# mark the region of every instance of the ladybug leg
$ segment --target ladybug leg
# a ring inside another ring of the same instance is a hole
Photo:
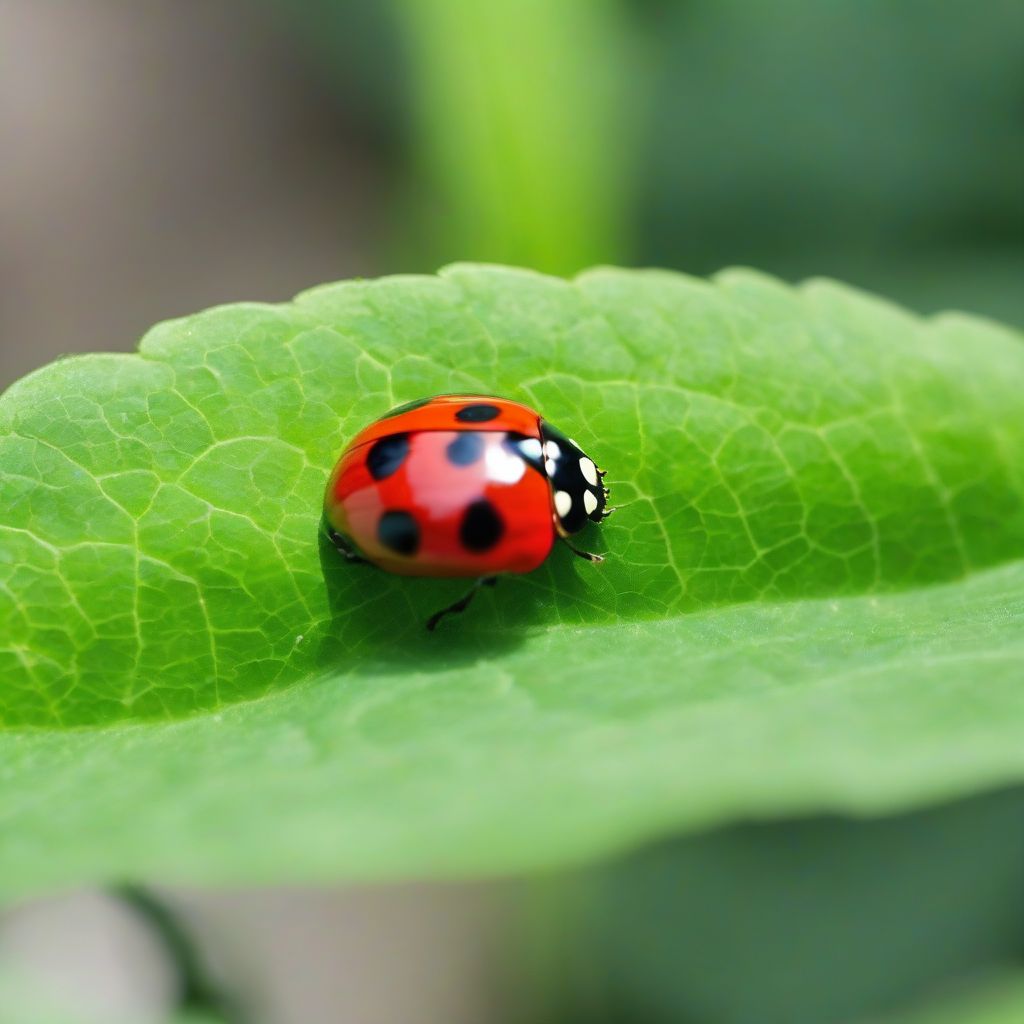
[[[454,603],[432,615],[427,621],[426,627],[429,632],[435,630],[440,621],[447,615],[461,613],[466,609],[482,586],[495,586],[497,582],[497,577],[482,577],[476,580],[469,591]]]
[[[368,564],[366,560],[357,554],[346,539],[332,528],[327,526],[326,532],[329,539],[336,549],[339,551],[346,561],[352,564]]]
[[[610,488],[603,484],[603,479],[606,474],[604,471],[598,471],[598,475],[602,482],[603,495],[606,503],[610,495]],[[602,520],[607,518],[613,513],[618,510],[619,506],[610,506],[606,504],[606,506],[602,511],[601,516]]]
[[[582,550],[576,547],[563,536],[559,538],[577,556],[594,563],[600,563],[604,561],[604,556],[602,555]]]

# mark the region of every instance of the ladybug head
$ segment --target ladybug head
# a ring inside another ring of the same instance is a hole
[[[589,520],[598,522],[608,515],[606,508],[608,492],[602,481],[604,474],[576,443],[543,419],[540,425],[541,432],[543,469],[551,484],[554,506],[560,531],[567,535],[577,533]]]

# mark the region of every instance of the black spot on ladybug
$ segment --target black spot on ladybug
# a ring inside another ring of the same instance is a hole
[[[485,446],[484,438],[480,434],[472,432],[459,433],[449,444],[446,449],[446,456],[449,462],[456,466],[468,466],[474,463],[482,456]]]
[[[500,539],[504,531],[504,523],[493,505],[487,499],[480,499],[469,505],[464,512],[460,529],[460,540],[464,547],[472,552],[483,553],[494,547]]]
[[[377,534],[380,543],[397,554],[411,556],[418,551],[420,538],[418,525],[411,514],[402,510],[389,510],[382,515],[378,523]]]
[[[407,402],[392,409],[379,418],[381,420],[395,417],[422,407],[433,401],[433,397],[428,397]]]
[[[481,423],[491,421],[500,415],[500,409],[492,404],[478,403],[465,406],[456,412],[455,418],[461,422]]]
[[[410,444],[408,434],[400,433],[381,438],[374,442],[367,456],[367,468],[375,480],[382,480],[392,475],[402,464],[409,452]]]

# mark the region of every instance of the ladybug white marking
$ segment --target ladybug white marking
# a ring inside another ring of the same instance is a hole
[[[522,477],[526,470],[526,463],[518,456],[507,451],[499,445],[493,445],[487,448],[485,457],[488,479],[497,482],[511,485],[517,483]]]
[[[540,440],[536,438],[526,438],[520,442],[519,447],[522,452],[527,458],[534,459],[539,459],[542,453],[542,445]]]
[[[562,453],[558,444],[554,441],[548,440],[544,446],[544,452],[549,459],[556,460],[560,458]]]
[[[598,506],[598,500],[595,494],[592,491],[588,490],[584,492],[583,501],[585,509],[588,515],[592,514]]]
[[[595,487],[597,484],[597,474],[596,467],[593,461],[584,455],[579,460],[579,465],[582,473],[588,484]]]
[[[549,477],[553,478],[557,470],[557,464],[556,460],[548,458],[545,462],[545,472]]]
[[[554,498],[556,511],[560,518],[564,518],[568,515],[572,508],[572,499],[569,493],[565,491],[556,491]]]

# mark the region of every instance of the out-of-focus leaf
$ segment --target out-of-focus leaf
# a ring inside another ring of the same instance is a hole
[[[1019,270],[1024,234],[1024,191],[1019,184],[1024,158],[1020,68],[1024,62],[1024,6],[1011,0],[937,4],[922,0],[828,4],[799,0],[771,5],[742,0],[651,0],[638,20],[649,49],[643,72],[651,108],[639,120],[646,129],[637,168],[643,210],[640,253],[645,261],[703,272],[740,260],[792,277],[824,272],[889,294],[925,309],[955,305],[1024,322]],[[1018,264],[1018,274],[979,282],[976,270],[1002,260]],[[943,272],[941,262],[957,265],[958,273]]]
[[[625,259],[627,178],[634,161],[634,120],[629,115],[632,96],[624,14],[617,0],[494,0],[394,0],[394,10],[403,29],[413,79],[409,97],[420,177],[415,183],[418,226],[428,239],[422,246],[433,266],[454,256],[526,264],[551,273],[572,273],[594,262]],[[412,235],[408,218],[401,225],[407,248]]]
[[[860,1021],[862,1017],[933,1002],[995,966],[1015,963],[1024,952],[1024,791],[1019,788],[889,819],[866,821],[831,818],[738,826],[659,845],[592,874],[573,902],[555,902],[548,915],[577,922],[570,938],[545,961],[548,1004],[570,1006],[558,1019],[643,1024],[712,1020],[724,1024],[817,1024]]]
[[[1017,1024],[1024,1019],[1024,977],[1008,971],[1001,975],[978,982],[962,990],[953,990],[916,1010],[871,1020],[870,1024]]]

